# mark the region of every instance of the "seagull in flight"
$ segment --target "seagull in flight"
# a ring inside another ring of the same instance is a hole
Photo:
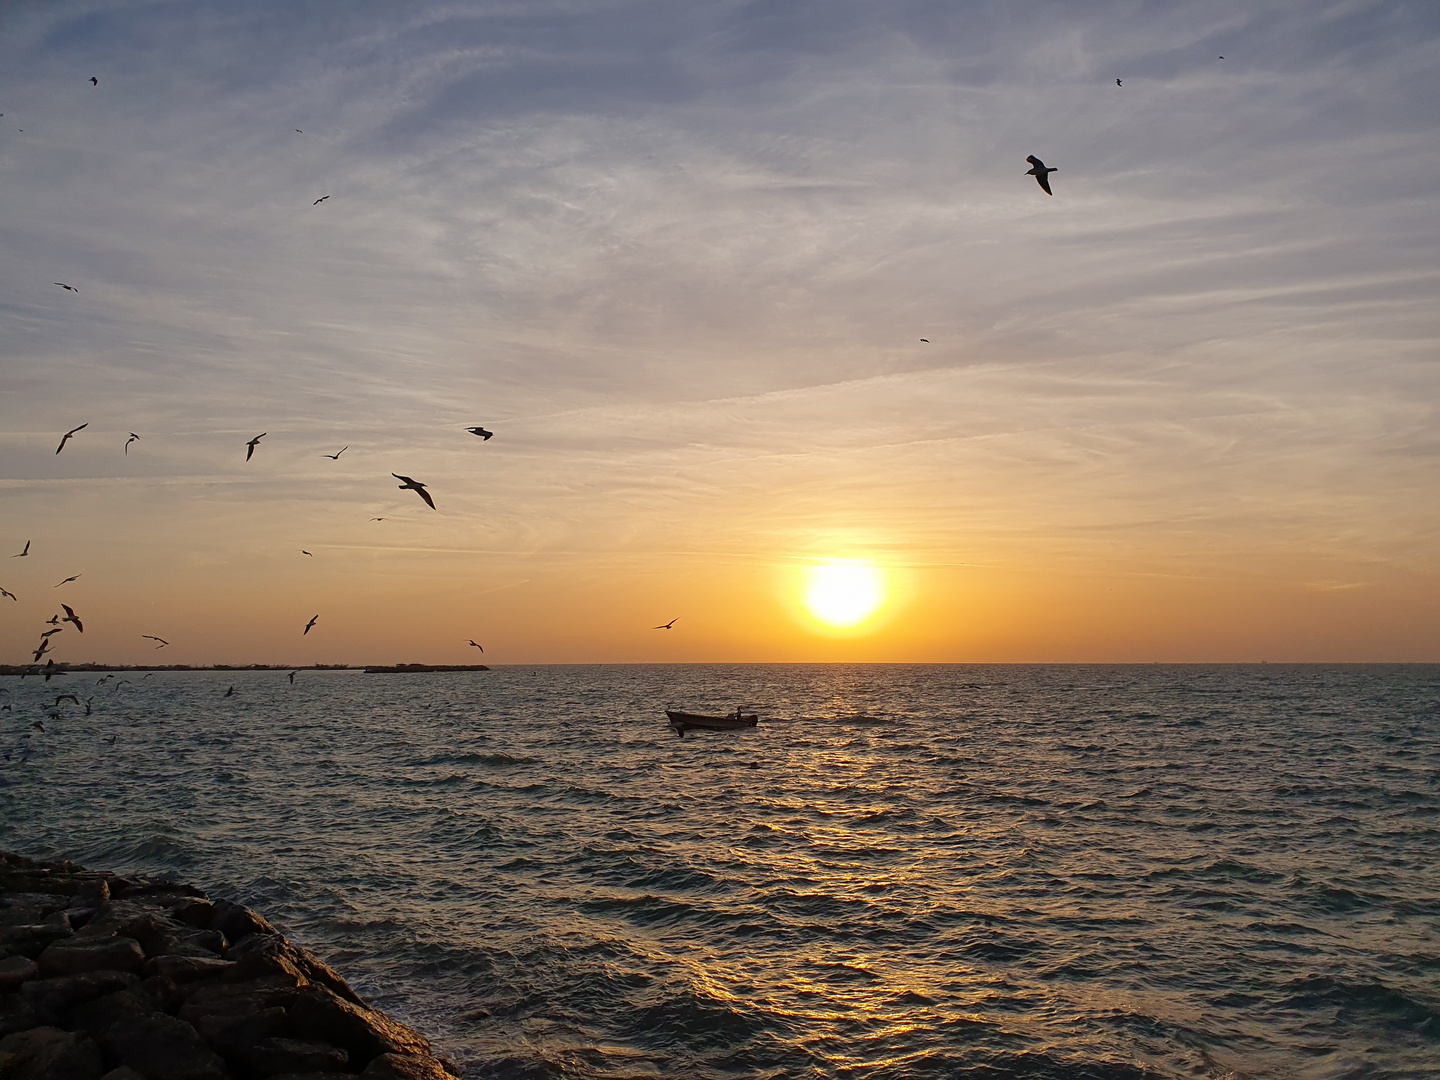
[[[23,557],[27,556],[31,545],[31,541],[27,539],[24,549],[19,553],[11,557]]]
[[[1117,87],[1121,87],[1123,85],[1121,79],[1117,78],[1116,83]]]
[[[128,456],[128,447],[132,442],[141,440],[141,438],[138,434],[131,432],[127,441],[124,445],[125,454]]]
[[[42,639],[47,638],[57,633],[63,632],[63,628],[56,628],[43,632],[42,633]]]
[[[383,517],[372,517],[369,521],[382,521],[386,519]]]
[[[482,438],[483,441],[487,441],[494,436],[494,432],[488,430],[481,426],[476,426],[465,429],[475,435]]]
[[[88,422],[74,429],[72,429],[63,435],[59,445],[55,453],[58,455],[64,447],[67,441],[74,435],[88,426]]]
[[[314,615],[306,625],[302,634],[302,636],[308,635],[309,630],[315,625],[318,620],[318,614]]]
[[[288,674],[289,682],[294,685],[295,677],[298,673],[298,669],[297,671],[292,671]]]
[[[71,623],[76,627],[79,632],[83,634],[83,626],[80,620],[70,606],[62,603],[62,607],[66,613],[65,617],[62,621]]]
[[[304,554],[313,558],[313,554],[308,551],[304,549],[300,549],[302,554]]]
[[[472,639],[469,640],[469,645],[478,648],[482,654],[484,651],[483,646],[480,645]]]
[[[57,588],[67,583],[73,582],[83,575],[82,574],[78,574],[69,577],[56,584],[53,588]]]
[[[63,694],[56,697],[53,707],[57,707],[61,701],[68,700],[77,705],[77,707],[80,703],[77,697],[73,694]]]
[[[61,620],[60,616],[56,614],[46,621],[46,625],[58,626]]]
[[[924,338],[920,338],[920,342],[925,343],[929,343],[929,339]]]
[[[36,664],[45,653],[49,651],[51,647],[51,641],[47,638],[43,638],[41,644],[34,653],[33,659]]]
[[[339,456],[344,453],[347,448],[348,450],[348,444],[340,451],[334,454],[322,454],[321,456],[334,460],[338,460]]]
[[[18,602],[18,598],[12,593],[0,586],[0,596],[8,597],[13,600]]]
[[[93,76],[89,79],[94,87],[98,87],[98,78]]]
[[[674,624],[678,621],[678,616],[676,618],[665,624],[658,626],[652,628],[657,629],[664,629],[669,630],[673,628]]]
[[[1059,169],[1046,167],[1043,162],[1032,154],[1025,159],[1034,166],[1025,174],[1035,176],[1041,188],[1049,195],[1053,195],[1047,175]]]
[[[316,200],[312,205],[318,205],[322,202],[330,198],[330,196],[326,195]]]
[[[156,641],[160,643],[156,646],[157,649],[165,647],[170,643],[162,638],[151,635],[142,635],[142,638]]]
[[[52,283],[68,291],[74,292],[78,294],[78,288],[65,283],[55,282]]]
[[[227,690],[223,696],[227,698],[235,693],[235,688],[232,684]]]
[[[247,447],[246,461],[248,462],[253,455],[254,450],[258,444],[260,440],[266,436],[267,432],[256,436],[246,443]]]
[[[426,485],[406,476],[391,473],[395,477],[403,482],[398,487],[402,490],[414,490],[432,509],[436,509],[432,498],[426,489]]]

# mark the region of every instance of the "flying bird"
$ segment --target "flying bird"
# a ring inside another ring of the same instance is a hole
[[[28,539],[25,546],[21,552],[11,557],[23,557],[27,556],[32,542]]]
[[[54,673],[54,662],[53,657],[47,660],[46,668],[43,671],[43,675],[44,681],[48,683],[51,679]]]
[[[41,733],[45,733],[45,729],[42,722],[37,720],[37,721],[32,722],[31,727],[41,732]]]
[[[90,716],[92,713],[92,708],[93,696],[87,698],[85,702],[86,716]]]
[[[127,441],[124,445],[125,454],[128,456],[128,447],[132,442],[141,440],[141,438],[138,434],[131,432]]]
[[[295,677],[299,671],[292,671],[288,674],[289,682],[294,685]]]
[[[62,621],[71,623],[76,627],[79,632],[83,634],[83,625],[70,606],[62,603],[62,607],[66,613],[65,617]]]
[[[61,620],[60,616],[56,614],[46,621],[46,625],[58,626]]]
[[[340,451],[334,454],[322,454],[321,456],[334,460],[338,460],[339,456],[344,453],[347,448],[348,450],[348,444]]]
[[[475,435],[482,438],[483,441],[487,441],[493,437],[494,433],[486,429],[482,426],[476,426],[465,429]]]
[[[227,690],[223,696],[227,698],[235,693],[235,688],[232,684]]]
[[[8,597],[14,601],[18,602],[18,598],[12,593],[0,586],[0,596]]]
[[[89,79],[94,87],[98,87],[98,78],[93,76]]]
[[[53,588],[57,588],[65,584],[78,580],[84,574],[77,574],[69,577],[56,584]]]
[[[88,426],[88,422],[64,434],[56,451],[57,456],[61,452],[67,441],[74,435]]]
[[[302,634],[302,636],[308,635],[309,630],[315,625],[318,620],[318,614],[313,616],[306,625]]]
[[[1123,85],[1121,79],[1117,78],[1116,83],[1117,87],[1119,87]]]
[[[44,638],[41,643],[38,649],[34,651],[33,661],[37,663],[50,649],[52,644],[48,638]]]
[[[152,671],[147,673],[146,675],[142,677],[142,681],[151,677],[154,677],[156,673]]]
[[[68,291],[76,292],[78,295],[78,288],[65,283],[55,282],[52,283]]]
[[[436,508],[432,498],[426,489],[426,485],[406,476],[391,473],[395,477],[403,482],[398,487],[402,490],[414,490],[432,510]]]
[[[63,628],[55,628],[41,633],[43,638],[47,638],[58,633],[63,632]]]
[[[304,132],[300,129],[293,129],[297,132],[295,133],[302,133]]]
[[[483,653],[484,651],[483,646],[480,645],[472,639],[469,640],[469,645],[477,648]]]
[[[247,447],[246,462],[250,460],[256,447],[261,439],[264,438],[268,432],[256,436],[247,442]]]
[[[921,337],[920,342],[925,343],[929,343],[929,339],[922,338]]]
[[[311,557],[313,557],[312,553],[306,550],[301,549],[301,553]]]
[[[1026,159],[1033,167],[1025,174],[1035,176],[1041,188],[1049,195],[1053,195],[1047,175],[1059,169],[1046,167],[1042,161],[1033,155],[1029,155]]]
[[[327,195],[316,200],[312,205],[318,205],[322,202],[330,198],[331,196]]]
[[[652,628],[657,629],[664,629],[669,630],[673,628],[674,624],[678,621],[678,617],[665,624],[658,626]]]
[[[73,694],[61,694],[55,699],[54,706],[57,707],[61,701],[66,700],[70,701],[78,706],[80,703],[77,697]]]
[[[155,647],[158,649],[166,646],[170,643],[162,638],[151,635],[142,635],[142,638],[156,641],[160,643]]]
[[[383,517],[372,517],[369,521],[382,521],[386,519]]]

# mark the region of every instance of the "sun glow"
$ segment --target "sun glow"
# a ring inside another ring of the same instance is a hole
[[[847,560],[837,560],[809,568],[804,593],[804,605],[817,620],[833,628],[844,629],[858,626],[879,610],[886,598],[885,578],[881,570],[866,563]]]

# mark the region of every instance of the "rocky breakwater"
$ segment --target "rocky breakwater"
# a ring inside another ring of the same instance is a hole
[[[336,1080],[357,1075],[368,1080],[449,1080],[455,1070],[432,1054],[429,1042],[414,1030],[367,1006],[338,973],[305,949],[291,943],[256,912],[175,882],[125,877],[0,853],[0,1080]]]

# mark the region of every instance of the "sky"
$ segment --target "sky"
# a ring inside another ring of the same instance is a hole
[[[0,7],[0,588],[0,662],[25,662],[62,599],[86,621],[55,636],[57,661],[212,663],[824,661],[1005,662],[1440,661],[1440,8],[1427,0],[1145,2],[530,0],[524,3],[14,2]],[[825,626],[803,602],[807,574],[838,559],[873,568],[885,602],[857,627]],[[1026,173],[1030,153],[1056,169],[1048,197]],[[433,512],[390,474],[428,484]]]

